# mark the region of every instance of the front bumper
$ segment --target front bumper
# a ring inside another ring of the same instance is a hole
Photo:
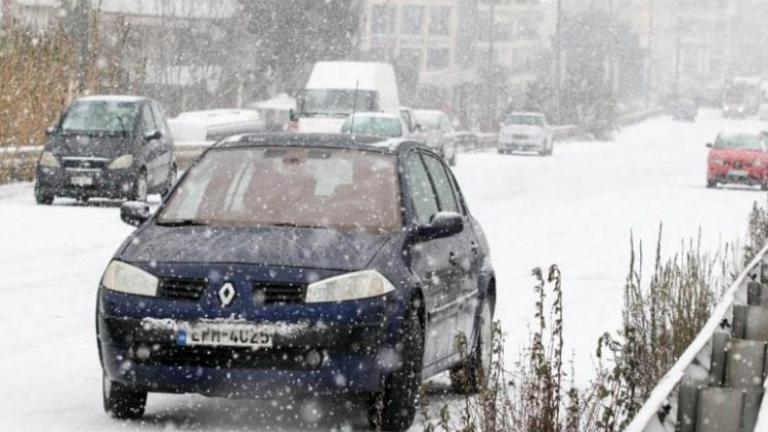
[[[726,166],[718,166],[709,166],[707,175],[708,181],[714,183],[740,184],[754,186],[768,184],[768,169],[764,168],[754,167],[739,169],[732,169]]]
[[[36,188],[43,194],[64,197],[78,198],[85,197],[123,198],[129,197],[134,188],[134,183],[138,173],[135,169],[113,170],[100,170],[76,171],[61,168],[50,168],[37,166]]]
[[[545,149],[546,140],[542,139],[518,139],[502,138],[498,143],[498,149],[504,151],[538,152]]]
[[[350,318],[347,310],[351,305],[337,304],[325,305],[315,321],[302,318],[292,321],[286,314],[279,320],[248,320],[253,324],[276,324],[291,330],[274,332],[272,347],[253,350],[249,348],[182,346],[177,342],[177,324],[195,320],[165,320],[129,318],[99,314],[98,319],[100,354],[105,374],[111,380],[152,392],[189,393],[228,397],[275,397],[290,394],[358,394],[376,392],[383,376],[392,370],[396,342],[395,331],[399,325],[397,303],[393,297],[354,302],[355,318]]]

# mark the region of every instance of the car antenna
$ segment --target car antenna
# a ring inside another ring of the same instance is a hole
[[[352,115],[351,119],[351,123],[350,132],[354,135],[355,131],[354,127],[356,108],[357,100],[359,85],[359,80],[357,80],[354,94],[353,99]]]

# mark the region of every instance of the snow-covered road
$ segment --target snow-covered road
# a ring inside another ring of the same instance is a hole
[[[586,382],[592,375],[592,356],[598,336],[619,326],[622,288],[628,264],[630,231],[644,240],[649,254],[660,222],[664,223],[666,253],[677,252],[681,239],[695,238],[701,228],[703,247],[714,252],[725,243],[744,238],[748,213],[754,201],[765,201],[765,195],[753,189],[707,190],[704,185],[706,144],[720,129],[761,127],[758,122],[723,120],[714,112],[704,112],[695,125],[659,118],[626,129],[611,142],[575,142],[558,144],[553,157],[501,156],[491,152],[462,155],[456,171],[472,210],[486,228],[499,278],[497,315],[507,333],[508,363],[512,363],[527,338],[534,302],[530,272],[533,267],[559,263],[564,275],[567,351],[574,351],[578,382]],[[0,430],[186,430],[301,429],[295,418],[311,418],[314,405],[272,407],[266,402],[217,400],[194,396],[150,396],[147,417],[143,422],[123,423],[107,418],[101,409],[100,372],[94,336],[95,288],[108,260],[131,229],[120,222],[116,205],[81,205],[63,201],[49,207],[35,206],[30,184],[0,187],[0,345]],[[327,429],[360,408],[342,407],[333,415],[327,411],[336,405],[324,401],[318,408],[326,417],[317,428]]]

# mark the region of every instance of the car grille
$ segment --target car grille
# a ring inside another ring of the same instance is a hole
[[[62,164],[65,169],[74,170],[102,170],[106,168],[109,161],[105,159],[93,158],[62,158]]]
[[[731,167],[734,169],[740,169],[744,166],[743,162],[739,161],[734,161],[731,163]]]
[[[161,279],[159,290],[160,297],[194,301],[199,300],[207,286],[209,282],[205,279],[191,279],[171,278]]]
[[[306,291],[306,285],[302,284],[265,282],[252,282],[254,303],[258,305],[269,304],[298,304],[304,302]]]

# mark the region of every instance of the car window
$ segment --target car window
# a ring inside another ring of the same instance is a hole
[[[175,223],[189,220],[213,225],[314,227],[346,232],[361,232],[373,234],[391,233],[402,228],[401,208],[396,160],[394,156],[368,152],[336,149],[306,149],[302,148],[260,147],[244,149],[224,149],[209,152],[189,171],[167,203],[158,219],[159,223]]]
[[[448,177],[443,163],[435,157],[425,154],[423,158],[434,185],[437,195],[439,207],[441,211],[460,213],[459,207],[454,196],[451,183]]]
[[[433,215],[439,211],[437,202],[431,182],[421,158],[418,153],[412,152],[408,157],[406,164],[406,173],[409,191],[408,191],[414,207],[416,222],[423,224],[428,223]]]
[[[348,133],[372,135],[395,138],[402,137],[403,133],[402,124],[399,118],[377,117],[361,115],[349,116],[342,127],[342,133]]]
[[[455,197],[460,210],[460,214],[467,215],[466,203],[463,195],[454,175],[451,173],[450,169],[446,168],[447,172],[452,188]]]
[[[448,116],[444,114],[442,114],[440,118],[440,127],[441,131],[446,132],[446,133],[451,132],[452,127],[451,122]]]
[[[137,105],[132,102],[90,101],[77,101],[69,108],[61,121],[60,130],[65,133],[129,133],[133,132],[138,109]]]
[[[142,112],[142,118],[144,126],[144,133],[149,133],[158,130],[158,129],[151,111],[150,107],[148,103],[143,105]]]

